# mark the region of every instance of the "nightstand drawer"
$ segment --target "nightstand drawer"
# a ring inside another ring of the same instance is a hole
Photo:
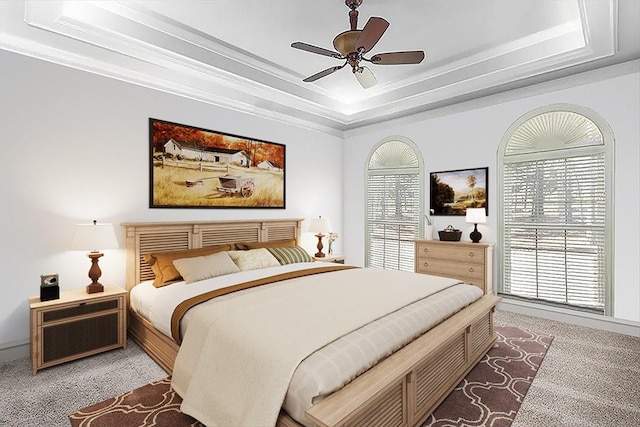
[[[79,316],[86,317],[87,315],[96,314],[101,312],[119,309],[119,299],[112,299],[112,300],[90,303],[84,301],[66,308],[54,308],[41,312],[42,316],[42,323],[52,322],[58,320],[72,319]]]

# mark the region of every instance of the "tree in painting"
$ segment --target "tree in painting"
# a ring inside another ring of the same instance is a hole
[[[466,179],[467,184],[471,191],[470,192],[471,196],[470,199],[473,200],[474,200],[474,188],[476,185],[476,179],[475,175],[468,175]]]

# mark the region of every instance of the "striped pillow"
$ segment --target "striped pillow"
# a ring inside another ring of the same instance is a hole
[[[294,246],[290,247],[278,247],[266,248],[280,263],[282,265],[294,263],[307,262],[312,262],[313,258],[310,256],[306,250],[299,246]]]

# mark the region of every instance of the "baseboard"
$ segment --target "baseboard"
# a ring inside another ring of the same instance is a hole
[[[619,333],[636,337],[640,337],[640,322],[630,321],[608,317],[600,316],[589,313],[578,312],[557,307],[535,304],[530,302],[510,299],[503,297],[497,308],[500,310],[512,312],[571,324]]]
[[[20,342],[12,343],[8,344],[0,349],[0,362],[5,362],[23,358],[29,357],[29,341],[25,342]]]

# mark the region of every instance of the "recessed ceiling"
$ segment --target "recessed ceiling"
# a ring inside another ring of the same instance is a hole
[[[383,17],[391,24],[370,53],[423,50],[427,57],[418,65],[368,65],[375,75],[378,83],[368,90],[359,85],[348,66],[315,82],[305,84],[302,79],[330,67],[340,65],[345,61],[290,48],[291,43],[298,41],[333,50],[332,38],[349,28],[348,8],[343,0],[228,0],[100,1],[0,1],[0,47],[6,49],[231,108],[333,134],[495,92],[575,72],[640,58],[639,24],[640,2],[629,0],[504,1],[500,0],[364,0],[359,9],[358,30],[373,16]]]

